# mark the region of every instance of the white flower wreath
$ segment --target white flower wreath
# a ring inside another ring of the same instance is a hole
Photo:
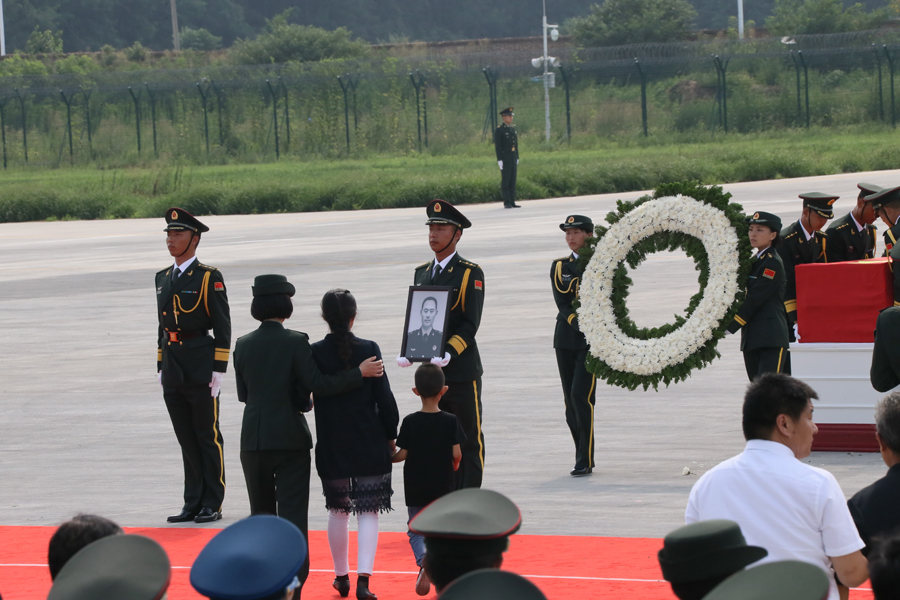
[[[614,370],[639,376],[652,376],[669,367],[681,364],[711,340],[731,307],[739,290],[738,273],[741,265],[737,232],[727,214],[714,206],[683,195],[650,200],[631,210],[609,228],[597,244],[583,276],[580,292],[579,324],[589,343],[591,354]],[[681,232],[701,240],[708,257],[709,277],[699,304],[683,325],[661,338],[637,339],[626,335],[618,325],[612,301],[613,279],[616,270],[636,244],[650,236],[662,232]]]

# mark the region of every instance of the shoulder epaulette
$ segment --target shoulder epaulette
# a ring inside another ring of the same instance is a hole
[[[196,267],[210,271],[216,271],[219,270],[215,267],[209,266],[198,262]]]
[[[799,234],[798,230],[793,232],[785,236],[784,239],[788,239]]]
[[[427,267],[431,264],[432,260],[417,266],[414,270],[418,270]]]
[[[164,274],[168,272],[173,267],[170,265],[156,272],[157,276],[159,274]]]
[[[567,262],[571,257],[571,255],[567,255],[569,256],[565,256],[558,258],[554,259],[554,262]]]
[[[288,332],[292,334],[297,334],[304,337],[308,339],[309,336],[306,333],[290,329],[287,329]]]
[[[472,267],[477,268],[481,268],[477,264],[470,262],[469,261],[460,259],[459,263]]]
[[[845,223],[835,228],[835,230],[838,230],[849,226],[849,223]]]

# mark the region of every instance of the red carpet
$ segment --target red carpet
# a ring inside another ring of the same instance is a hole
[[[593,600],[600,598],[639,600],[670,600],[674,598],[667,583],[661,581],[656,554],[662,543],[657,539],[514,535],[503,568],[529,577],[552,600]],[[47,544],[55,528],[0,526],[0,594],[4,600],[44,600],[51,584],[46,564]],[[378,553],[370,588],[383,600],[418,600],[413,590],[417,570],[405,533],[380,533]],[[169,589],[169,600],[196,600],[201,598],[189,585],[189,568],[201,548],[220,530],[201,528],[127,528],[127,533],[137,533],[153,538],[166,548],[173,566],[173,579]],[[338,594],[329,587],[334,573],[324,531],[310,533],[312,572],[303,593],[304,600],[339,599]],[[873,597],[869,590],[855,590],[850,593],[853,600],[867,600]],[[351,541],[351,570],[355,562],[355,536]]]

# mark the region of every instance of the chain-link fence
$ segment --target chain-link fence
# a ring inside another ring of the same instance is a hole
[[[544,143],[544,95],[542,71],[532,67],[528,51],[466,53],[428,57],[376,56],[367,60],[245,67],[222,66],[188,70],[141,70],[83,75],[7,76],[0,78],[0,137],[3,167],[93,164],[112,167],[146,164],[159,158],[191,163],[255,162],[287,156],[366,156],[423,151],[434,154],[465,151],[465,147],[489,142],[499,108],[514,106],[523,150]],[[710,132],[758,132],[785,128],[824,127],[877,123],[894,126],[899,118],[894,79],[900,75],[900,36],[892,32],[864,32],[826,36],[802,36],[795,39],[652,44],[585,50],[555,49],[560,66],[553,68],[554,86],[550,91],[552,143],[596,144],[599,139]]]

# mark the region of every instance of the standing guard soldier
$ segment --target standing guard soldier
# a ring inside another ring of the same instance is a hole
[[[900,246],[894,242],[900,238],[900,187],[884,189],[877,193],[866,197],[866,201],[871,204],[874,212],[889,228],[885,234],[886,250],[887,254],[891,259],[891,267],[893,274],[894,306],[900,306],[900,267],[893,265],[896,261],[900,266]]]
[[[786,283],[784,302],[789,327],[793,330],[789,332],[790,342],[797,341],[797,300],[795,270],[796,265],[815,263],[827,263],[826,244],[826,235],[819,230],[834,216],[832,205],[840,197],[817,192],[798,195],[803,201],[802,218],[780,231],[784,242],[777,249],[785,267]],[[781,372],[790,373],[789,362]]]
[[[184,504],[181,513],[167,517],[168,522],[210,522],[220,519],[225,487],[223,440],[219,425],[219,390],[229,360],[231,333],[230,313],[224,281],[221,272],[196,260],[196,249],[202,234],[210,229],[182,208],[170,208],[166,214],[166,245],[176,264],[156,273],[156,288],[159,324],[157,365],[165,401],[182,453],[184,468]]]
[[[455,250],[463,230],[471,226],[471,222],[457,209],[447,202],[437,199],[428,203],[426,224],[429,228],[429,244],[435,255],[434,259],[417,267],[414,276],[414,285],[451,286],[449,324],[443,358],[434,358],[430,361],[442,367],[448,389],[439,403],[440,409],[457,417],[467,437],[466,442],[461,446],[462,460],[456,474],[456,488],[480,488],[482,481],[485,455],[484,438],[482,430],[482,365],[475,337],[480,323],[484,299],[484,275],[481,267],[460,257]],[[403,368],[411,365],[407,358],[398,355],[397,362]]]
[[[827,257],[829,263],[874,258],[877,228],[873,225],[876,217],[870,203],[865,202],[866,196],[875,194],[883,188],[874,184],[858,183],[859,192],[856,206],[847,214],[835,220],[828,228],[825,233],[827,240]]]
[[[504,203],[504,208],[520,208],[515,202],[516,196],[516,187],[517,167],[519,159],[516,127],[512,123],[514,115],[512,107],[507,107],[499,113],[504,123],[499,125],[494,133],[495,150],[499,167],[501,171],[501,193]]]
[[[564,395],[566,421],[575,443],[575,466],[569,475],[582,476],[591,474],[594,466],[594,412],[596,389],[596,376],[588,372],[585,366],[589,346],[579,326],[576,312],[572,305],[578,296],[582,273],[577,264],[578,251],[593,234],[593,224],[590,218],[579,215],[570,215],[559,227],[564,233],[571,253],[553,261],[550,274],[553,296],[558,309],[554,337],[554,347]]]

